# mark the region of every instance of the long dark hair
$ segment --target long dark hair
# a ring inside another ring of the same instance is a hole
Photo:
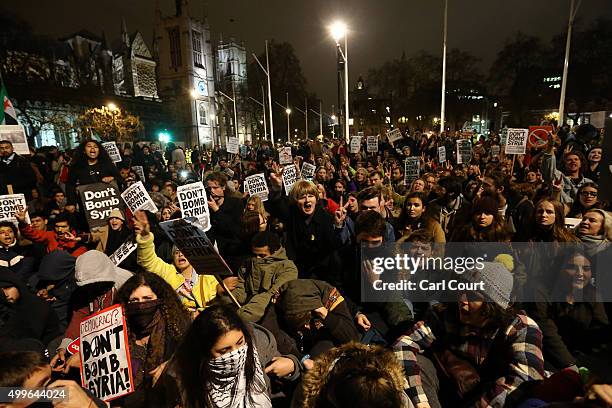
[[[117,301],[123,305],[127,305],[131,294],[140,286],[147,286],[152,290],[160,301],[160,310],[169,333],[175,338],[179,338],[183,335],[190,324],[190,317],[188,312],[181,303],[175,292],[169,284],[159,276],[149,272],[144,271],[140,271],[125,282],[117,292]]]
[[[249,390],[253,386],[256,368],[253,337],[247,325],[231,307],[224,305],[216,305],[205,309],[193,322],[175,353],[171,364],[176,374],[176,378],[181,386],[182,403],[183,408],[202,408],[209,407],[207,386],[211,381],[213,375],[209,369],[209,361],[213,359],[212,354],[213,347],[223,335],[233,330],[237,330],[243,333],[247,347],[247,354],[245,366],[246,382],[246,389]]]
[[[536,234],[539,232],[543,232],[544,230],[537,222],[537,210],[539,205],[545,202],[549,202],[553,207],[555,214],[555,221],[550,232],[550,237],[553,242],[576,242],[578,240],[572,232],[565,227],[565,209],[562,203],[551,198],[542,198],[535,204],[536,230]]]
[[[408,194],[405,198],[402,208],[401,212],[398,219],[398,226],[402,232],[406,227],[411,225],[420,220],[423,225],[419,228],[425,228],[430,226],[431,222],[429,217],[425,213],[425,209],[418,220],[412,219],[408,216],[406,207],[410,199],[414,198],[418,198],[421,202],[422,207],[425,208],[426,206],[427,198],[425,194],[421,192],[413,192]]]
[[[71,167],[75,169],[88,166],[88,159],[85,153],[85,147],[89,142],[93,142],[98,146],[99,152],[97,159],[99,163],[112,163],[111,159],[105,149],[100,142],[92,139],[87,139],[80,143],[78,147],[76,148],[72,157],[72,162]]]

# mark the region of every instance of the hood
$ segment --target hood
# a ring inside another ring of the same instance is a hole
[[[102,252],[95,250],[91,250],[76,258],[75,275],[77,285],[80,287],[93,283],[102,282],[113,282],[116,289],[123,285],[132,275],[132,273],[124,269],[118,267],[114,265],[107,255]]]
[[[334,287],[323,281],[311,279],[296,279],[285,284],[281,291],[282,295],[279,304],[280,308],[285,315],[295,315],[313,310],[322,307],[327,300]]]
[[[65,251],[56,250],[49,253],[42,258],[39,268],[38,276],[39,280],[52,281],[61,281],[75,274],[75,268],[76,258]]]
[[[0,268],[0,282],[8,282],[13,286],[17,288],[20,292],[20,294],[26,292],[30,293],[27,289],[26,284],[13,272],[6,268]]]
[[[285,248],[281,247],[268,257],[262,258],[253,257],[253,265],[265,265],[277,262],[283,261],[287,261],[288,259]]]

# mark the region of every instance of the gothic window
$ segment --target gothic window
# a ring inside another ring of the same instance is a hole
[[[202,48],[202,38],[201,33],[194,30],[192,33],[192,41],[193,55],[194,65],[199,67],[203,67]]]
[[[170,48],[171,66],[176,68],[182,65],[181,51],[180,42],[180,32],[178,27],[173,27],[168,30],[169,37],[170,43]]]
[[[206,105],[204,102],[200,102],[199,105],[199,121],[200,125],[206,125],[207,123],[207,118]]]

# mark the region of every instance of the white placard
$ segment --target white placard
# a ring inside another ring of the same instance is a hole
[[[250,196],[256,196],[260,197],[262,201],[266,201],[268,198],[269,191],[265,177],[263,173],[252,175],[245,179],[245,189]]]
[[[465,163],[466,165],[470,161],[472,156],[472,152],[471,141],[466,139],[457,140],[457,164],[461,164]]]
[[[350,151],[348,151],[352,154],[360,153],[359,152],[361,148],[361,137],[359,136],[352,136],[350,142],[350,147],[349,145]]]
[[[210,216],[205,188],[202,182],[196,182],[190,184],[179,186],[177,190],[178,203],[182,213],[182,218],[195,217],[204,229],[204,231],[208,231],[211,227],[210,222]]]
[[[387,137],[389,142],[392,143],[393,143],[398,140],[401,140],[403,137],[401,130],[396,128],[391,131],[387,132]]]
[[[501,149],[500,146],[496,145],[492,146],[491,147],[491,156],[494,157],[499,156],[500,154]]]
[[[131,239],[129,239],[121,245],[109,258],[113,263],[117,266],[123,262],[124,260],[128,258],[130,254],[136,250],[137,246],[136,242]]]
[[[21,155],[29,155],[30,153],[27,139],[24,127],[21,125],[0,125],[0,141],[10,141],[13,146],[14,152]]]
[[[507,144],[508,132],[508,128],[504,128],[501,130],[500,137],[500,145],[505,145]]]
[[[565,217],[565,227],[570,229],[574,229],[578,227],[582,220],[581,218],[577,218]]]
[[[301,170],[301,174],[303,179],[306,180],[311,181],[314,177],[316,166],[310,163],[304,162],[302,165]]]
[[[413,180],[419,177],[419,157],[407,157],[404,162],[404,167],[405,181],[406,185],[410,185]]]
[[[512,128],[508,128],[508,134],[507,143],[505,147],[505,154],[525,154],[528,139],[529,129]]]
[[[439,163],[442,163],[446,162],[446,151],[445,146],[442,146],[438,147],[438,155]]]
[[[297,168],[294,163],[293,165],[284,167],[283,169],[282,176],[283,182],[285,189],[286,193],[288,196],[293,186],[297,181]]]
[[[141,181],[146,181],[143,166],[131,166],[132,170],[137,174]]]
[[[239,150],[239,139],[235,137],[229,137],[226,145],[226,149],[227,153],[236,154],[238,154]]]
[[[110,141],[108,142],[103,142],[102,145],[107,152],[111,159],[114,163],[120,162],[123,160],[122,159],[115,141]]]
[[[139,210],[145,210],[156,213],[158,210],[143,184],[141,180],[138,182],[133,184],[126,189],[121,195],[122,198],[130,210],[134,213]]]
[[[114,305],[95,314],[83,320],[80,324],[80,343],[79,350],[81,361],[81,374],[82,386],[90,391],[97,397],[107,402],[114,399],[132,393],[135,388],[132,373],[127,330],[124,313],[121,305]]]
[[[283,147],[279,149],[279,163],[280,165],[289,164],[293,163],[293,159],[292,154],[291,147]]]
[[[17,218],[15,217],[15,213],[21,211],[19,210],[25,211],[27,210],[27,203],[24,194],[12,194],[8,195],[4,195],[0,196],[0,222],[8,221],[13,223],[18,224]],[[26,212],[26,221],[28,224],[30,223],[29,214]]]
[[[367,136],[366,142],[367,144],[367,152],[370,153],[377,153],[378,151],[378,137],[376,136]]]

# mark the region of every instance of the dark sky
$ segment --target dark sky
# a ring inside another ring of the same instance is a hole
[[[399,57],[404,50],[408,55],[421,49],[441,55],[444,0],[190,0],[192,14],[200,18],[206,9],[214,38],[232,36],[244,40],[250,57],[251,52],[259,53],[263,50],[265,38],[289,42],[294,46],[308,82],[308,89],[323,97],[326,111],[336,99],[335,46],[328,33],[328,25],[337,18],[343,19],[349,27],[349,66],[350,82],[354,83],[360,74],[365,75],[369,68],[381,65],[386,60]],[[567,24],[570,0],[449,0],[448,47],[466,50],[483,59],[483,71],[487,73],[491,63],[506,39],[518,31],[541,37],[545,41],[564,31]],[[153,28],[154,0],[20,0],[12,3],[9,8],[31,24],[36,32],[60,38],[84,28],[96,33],[106,32],[111,41],[120,35],[121,17],[125,17],[129,32],[140,30],[150,44]],[[585,26],[599,16],[612,17],[612,0],[583,0],[578,13],[578,26]],[[174,13],[174,0],[159,0],[165,15]]]

